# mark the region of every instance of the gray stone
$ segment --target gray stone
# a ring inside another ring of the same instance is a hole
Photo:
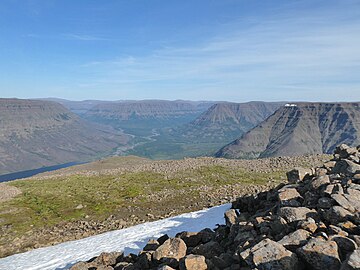
[[[342,265],[341,268],[341,270],[359,270],[360,268],[360,249],[358,249],[354,251]]]
[[[311,181],[310,186],[313,190],[318,190],[320,188],[325,186],[326,185],[330,184],[330,179],[328,175],[324,175],[316,178]]]
[[[287,172],[287,178],[290,183],[295,183],[301,181],[303,181],[306,177],[310,177],[312,175],[312,171],[309,169],[302,168],[298,167],[291,171]]]
[[[310,233],[307,231],[302,229],[298,229],[298,230],[283,237],[278,243],[282,245],[289,250],[293,251],[293,252],[298,248],[306,244],[308,239],[310,238]]]
[[[317,214],[316,210],[310,210],[309,208],[303,207],[283,207],[279,209],[278,214],[279,215],[285,219],[288,223],[297,222],[301,220],[305,220],[309,217],[311,217],[313,218],[317,216]]]
[[[180,260],[179,266],[180,270],[208,270],[207,265],[205,261],[205,257],[200,255],[189,255]]]
[[[321,270],[338,270],[341,264],[338,252],[338,247],[335,241],[325,241],[319,238],[313,238],[304,246],[298,249],[296,253],[298,254],[300,258],[307,262],[311,267],[310,269]]]
[[[347,256],[347,255],[351,253],[358,248],[358,247],[354,240],[351,239],[347,237],[338,235],[333,235],[328,239],[336,242],[338,246],[340,255],[342,260],[344,260]]]
[[[178,238],[171,238],[167,240],[158,248],[157,248],[153,255],[153,259],[159,261],[163,258],[173,258],[178,260],[186,255],[186,252],[187,248],[185,243],[182,239]]]
[[[335,225],[341,222],[343,222],[347,221],[353,217],[353,214],[347,210],[340,206],[334,206],[332,207],[324,213],[324,216],[327,221]]]
[[[278,191],[278,199],[280,203],[281,206],[301,206],[300,200],[302,200],[302,198],[298,191],[294,188],[283,188]]]
[[[349,210],[351,212],[355,212],[355,209],[347,199],[344,195],[340,194],[333,194],[332,193],[331,198],[336,201],[336,203],[345,209]]]
[[[240,257],[253,269],[264,270],[272,269],[293,270],[298,270],[302,269],[302,266],[298,259],[295,253],[293,253],[285,248],[280,244],[269,239],[265,239],[257,244],[251,248],[244,251],[245,252],[240,253]]]
[[[232,209],[229,210],[224,213],[226,224],[229,227],[231,227],[231,225],[236,224],[237,220],[237,214],[236,210]]]

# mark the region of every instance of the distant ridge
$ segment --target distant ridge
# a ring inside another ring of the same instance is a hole
[[[217,142],[221,141],[221,142],[225,143],[235,139],[252,128],[272,114],[285,103],[279,102],[259,102],[255,102],[240,103],[222,102],[214,104],[206,111],[189,124],[185,125],[175,131],[182,134],[183,137],[196,141]]]
[[[291,156],[309,154],[332,153],[337,145],[344,143],[351,145],[356,145],[360,144],[360,103],[295,103],[296,106],[283,106],[263,122],[236,140],[225,146],[216,153],[216,157],[239,158],[257,158],[277,156]]]
[[[58,103],[48,101],[13,99],[0,99],[0,174],[25,170],[34,169],[45,166],[50,166],[63,163],[83,161],[96,158],[106,153],[110,153],[115,148],[126,143],[128,138],[121,133],[83,120]]]
[[[140,100],[138,101],[127,101],[112,103],[102,103],[92,108],[86,113],[86,117],[91,118],[100,118],[116,120],[144,119],[151,118],[157,118],[161,119],[164,118],[179,117],[191,114],[199,114],[205,110],[213,104],[212,102],[202,102],[177,100],[173,101],[161,100]]]

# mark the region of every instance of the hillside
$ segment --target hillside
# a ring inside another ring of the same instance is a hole
[[[173,127],[167,127],[157,130],[158,136],[149,142],[133,149],[129,154],[145,156],[157,159],[168,158],[176,159],[184,157],[205,156],[211,156],[222,146],[232,141],[265,119],[283,104],[282,103],[260,102],[237,103],[221,102],[213,105],[197,117],[190,119],[187,123]],[[179,123],[176,120],[172,123]]]
[[[252,158],[278,156],[287,156],[326,153],[331,153],[338,144],[345,143],[351,145],[356,145],[360,143],[360,103],[300,103],[295,106],[286,106],[282,107],[258,126],[248,132],[238,139],[219,150],[216,154],[217,157],[237,158]]]
[[[153,134],[153,130],[155,129],[167,127],[172,127],[190,122],[198,116],[214,103],[210,102],[200,102],[176,100],[177,101],[155,100],[141,100],[139,101],[125,101],[117,103],[107,103],[99,104],[86,112],[83,116],[86,119],[103,124],[110,125],[115,128],[119,128],[124,130],[128,133],[138,136],[148,136]]]
[[[31,169],[58,164],[76,161],[83,161],[95,158],[111,152],[117,147],[127,142],[127,136],[113,130],[89,123],[81,119],[76,115],[59,104],[54,102],[44,101],[12,99],[0,99],[0,110],[1,114],[0,127],[0,174]]]
[[[232,201],[239,196],[268,188],[285,178],[285,172],[295,166],[313,166],[322,162],[323,156],[307,157],[275,158],[260,160],[238,160],[207,158],[191,158],[180,160],[155,161],[136,157],[114,157],[38,175],[28,179],[12,181],[0,186],[0,193],[9,193],[0,204],[0,258],[9,255],[42,246],[46,246],[70,240],[78,239],[112,230],[123,228],[148,221],[152,221]]]
[[[193,141],[226,143],[233,140],[249,130],[264,120],[278,109],[284,103],[260,102],[236,103],[225,102],[227,103],[219,103],[215,104],[193,121],[190,123],[176,130],[175,131],[180,133],[182,137]]]

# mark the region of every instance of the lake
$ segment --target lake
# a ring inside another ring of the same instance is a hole
[[[42,167],[37,169],[23,171],[12,173],[1,175],[0,176],[0,183],[2,182],[6,182],[14,180],[19,179],[30,177],[40,173],[57,170],[60,169],[76,165],[82,164],[84,163],[76,162],[71,162],[67,163],[46,167]]]

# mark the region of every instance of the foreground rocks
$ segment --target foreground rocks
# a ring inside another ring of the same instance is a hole
[[[225,269],[229,270],[242,269],[250,269],[267,270],[271,269],[298,270],[304,269],[317,270],[334,270],[338,269],[347,270],[360,269],[360,157],[359,148],[351,148],[346,145],[341,145],[336,150],[333,159],[322,166],[308,170],[298,168],[288,173],[289,183],[280,185],[273,189],[253,195],[241,197],[234,201],[231,209],[225,213],[225,225],[218,226],[215,230],[206,229],[200,232],[181,232],[174,238],[162,237],[156,240],[151,240],[140,254],[131,254],[126,256],[116,253],[103,254],[96,258],[89,261],[76,264],[72,269],[183,269]]]

